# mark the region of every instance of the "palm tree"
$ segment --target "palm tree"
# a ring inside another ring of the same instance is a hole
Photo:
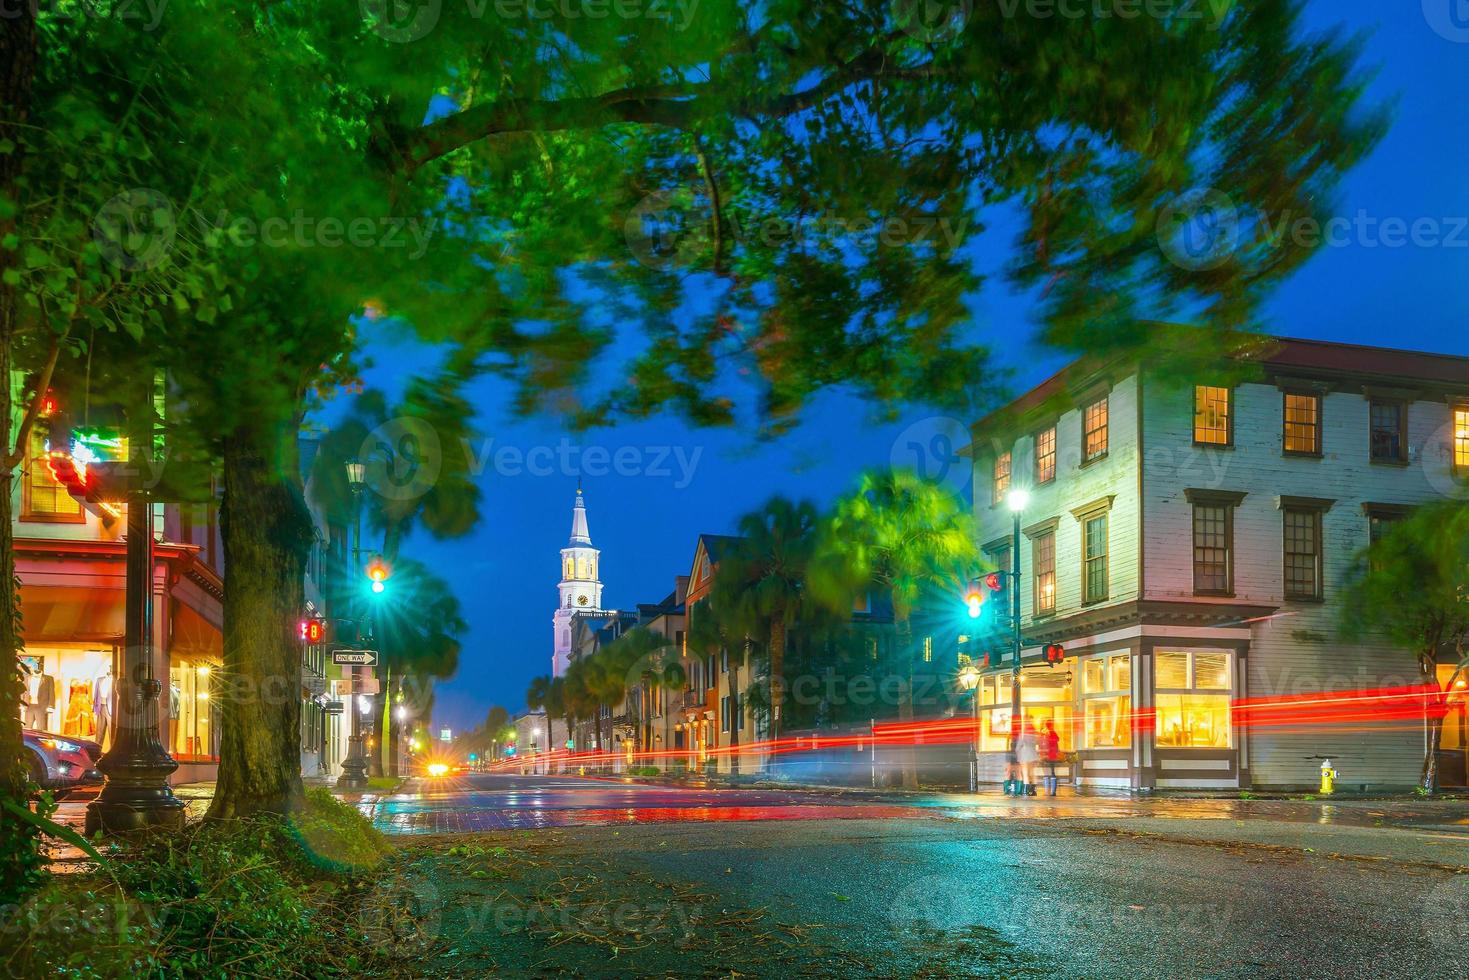
[[[666,688],[670,676],[665,668],[663,651],[672,645],[671,639],[640,625],[628,631],[595,656],[605,658],[609,672],[621,675],[623,697],[630,691],[636,691],[640,720],[638,741],[644,750],[652,747],[651,718],[652,696],[657,689]]]
[[[557,719],[563,720],[568,734],[572,732],[575,718],[572,706],[568,699],[567,679],[561,677],[540,676],[531,682],[526,695],[527,707],[531,710],[542,710],[546,713],[548,733],[554,732],[553,722]],[[553,751],[556,745],[548,743]]]
[[[380,653],[379,670],[384,673],[385,706],[396,704],[407,693],[421,702],[411,706],[415,716],[426,717],[429,709],[427,698],[433,679],[451,677],[457,669],[461,635],[467,629],[458,600],[447,582],[416,560],[401,558],[395,563],[388,590],[373,597],[372,631]],[[379,751],[372,754],[375,765],[381,775],[383,760],[397,760],[399,732],[388,709],[380,713]]]
[[[727,580],[721,580],[725,566],[723,558],[718,568],[710,594],[690,605],[687,617],[686,644],[704,658],[712,654],[730,654],[731,692],[740,692],[739,670],[747,661],[750,644],[748,638],[753,633],[762,633],[762,627],[748,616],[738,615],[733,611],[736,604],[738,582],[732,574]],[[738,724],[731,723],[731,746],[736,750],[731,757],[732,769],[737,773],[739,759],[737,750],[740,740]]]
[[[913,649],[910,617],[924,594],[932,589],[958,589],[977,565],[978,557],[971,514],[959,499],[909,470],[875,470],[863,474],[855,490],[837,501],[824,527],[810,580],[813,589],[830,608],[850,612],[856,599],[874,590],[886,595],[891,603],[901,671],[899,718],[909,721],[913,716],[912,693]],[[911,750],[905,756],[902,778],[905,787],[916,787],[916,768]]]
[[[743,627],[742,635],[764,637],[769,660],[769,702],[771,706],[770,737],[778,738],[784,686],[784,660],[789,631],[807,609],[805,579],[816,548],[819,519],[815,506],[807,501],[793,502],[777,495],[766,502],[761,508],[742,517],[738,526],[739,538],[721,558],[715,578],[715,600],[736,627]]]

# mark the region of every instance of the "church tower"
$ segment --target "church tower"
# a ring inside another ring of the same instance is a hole
[[[553,676],[564,676],[569,664],[573,618],[577,612],[601,611],[602,585],[599,579],[599,551],[592,546],[582,489],[577,487],[569,545],[561,550],[561,580],[558,586],[559,604],[553,618],[554,632]]]

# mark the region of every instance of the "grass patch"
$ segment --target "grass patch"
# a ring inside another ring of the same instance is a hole
[[[368,777],[368,788],[372,790],[388,792],[394,791],[403,783],[402,777],[384,776]]]
[[[190,825],[182,833],[107,846],[104,866],[91,872],[52,876],[41,890],[19,906],[0,907],[0,972],[8,976],[137,977],[324,976],[392,973],[402,946],[396,931],[402,903],[382,892],[382,879],[395,852],[358,812],[322,790],[311,790],[302,811],[287,819],[263,817]]]

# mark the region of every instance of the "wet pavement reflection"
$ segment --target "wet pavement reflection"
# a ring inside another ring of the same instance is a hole
[[[395,834],[449,833],[633,823],[795,820],[885,819],[977,819],[1088,820],[1135,819],[1232,821],[1265,820],[1291,823],[1432,830],[1469,841],[1469,801],[1440,801],[1420,804],[1404,801],[1347,800],[1329,803],[1309,800],[1175,799],[1075,795],[1014,799],[995,793],[892,794],[879,792],[688,787],[644,784],[610,778],[516,775],[463,775],[436,780],[413,780],[392,795],[365,795],[352,799],[381,830]]]

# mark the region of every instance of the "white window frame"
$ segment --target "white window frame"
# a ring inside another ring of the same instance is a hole
[[[1153,652],[1153,708],[1154,714],[1153,735],[1155,747],[1173,751],[1222,751],[1236,748],[1234,735],[1235,719],[1233,713],[1233,703],[1236,697],[1236,651],[1230,648],[1214,647],[1169,647],[1156,647]],[[1158,744],[1158,732],[1157,699],[1159,695],[1189,695],[1223,696],[1229,703],[1226,729],[1228,740],[1225,746],[1166,746]],[[1158,654],[1187,654],[1186,677],[1189,686],[1184,688],[1163,688],[1156,685]],[[1226,658],[1229,683],[1227,688],[1207,688],[1198,686],[1197,671],[1197,654],[1222,655]]]

